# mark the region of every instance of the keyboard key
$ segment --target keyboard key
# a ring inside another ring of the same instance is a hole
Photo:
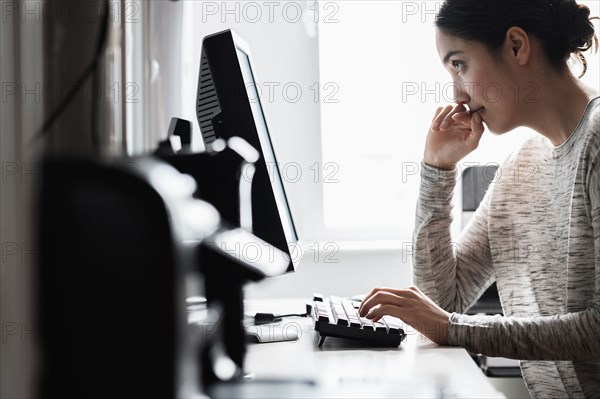
[[[388,316],[383,316],[381,320],[388,326],[388,333],[398,335],[401,331],[403,334],[403,330],[401,325],[394,319]]]
[[[375,329],[372,320],[362,317],[359,318],[363,329],[371,331],[374,331]]]
[[[335,296],[331,296],[329,299],[331,304],[333,305],[340,304],[341,306],[342,302],[342,298]]]
[[[386,325],[385,324],[378,321],[378,322],[373,323],[376,332],[380,332],[387,333],[388,331],[388,329]]]
[[[317,318],[319,322],[329,322],[330,320],[329,308],[322,302],[315,302],[315,311]]]
[[[351,304],[345,301],[344,300],[343,305],[344,309],[348,317],[348,320],[350,324],[350,327],[355,328],[361,328],[361,324],[360,319],[356,310]]]
[[[333,304],[331,308],[332,312],[333,315],[337,325],[340,325],[349,326],[350,323],[342,305],[340,304]]]

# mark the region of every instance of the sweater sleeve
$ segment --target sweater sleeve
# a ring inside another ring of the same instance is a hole
[[[413,256],[413,278],[416,285],[442,308],[450,312],[465,312],[495,280],[488,238],[488,213],[489,203],[494,184],[493,181],[476,212],[457,240],[453,243],[450,230],[453,192],[457,181],[456,172],[439,169],[421,162],[421,185],[417,202],[416,219],[413,241],[414,245]]]
[[[587,203],[588,213],[592,225],[594,245],[594,295],[587,308],[583,311],[547,316],[526,317],[470,316],[453,313],[448,326],[448,336],[449,344],[462,346],[472,351],[490,356],[497,356],[527,360],[562,360],[581,361],[596,360],[600,358],[600,341],[598,335],[600,328],[600,164],[597,154],[590,164],[586,180]]]

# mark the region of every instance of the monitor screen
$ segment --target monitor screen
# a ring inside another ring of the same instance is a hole
[[[265,241],[288,254],[291,260],[289,271],[294,270],[301,255],[298,244],[298,239],[275,152],[273,146],[264,109],[261,103],[251,56],[247,44],[230,30],[206,36],[203,40],[198,88],[197,111],[198,120],[205,146],[209,145],[217,139],[228,140],[235,136],[242,138],[259,151],[260,159],[255,163],[256,169],[252,185],[252,226],[254,234]]]
[[[277,205],[283,226],[288,242],[295,242],[298,240],[293,225],[292,218],[284,189],[280,171],[280,165],[277,164],[274,152],[257,89],[250,62],[249,56],[237,47],[237,53],[244,81],[252,111],[261,147],[262,153],[273,189]]]

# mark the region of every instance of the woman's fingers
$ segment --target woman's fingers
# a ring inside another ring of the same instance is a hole
[[[402,301],[401,297],[393,293],[384,291],[380,291],[365,301],[364,301],[359,309],[359,315],[364,318],[372,309],[378,305],[390,304],[391,305],[400,306]]]
[[[381,306],[374,308],[370,311],[366,317],[370,319],[374,322],[378,321],[384,316],[391,316],[401,318],[401,313],[402,311],[400,306],[389,304],[382,304]]]
[[[365,305],[372,297],[380,292],[387,292],[396,295],[401,295],[404,290],[385,287],[381,288],[379,287],[371,290],[365,297],[362,301],[361,304],[359,308],[359,314],[362,308],[363,309]]]
[[[454,121],[459,122],[463,122],[468,121],[470,124],[470,120],[472,116],[468,111],[461,111],[463,112],[458,112],[452,115],[451,117]]]
[[[398,318],[434,342],[440,344],[448,344],[448,339],[447,328],[451,314],[444,310],[416,287],[413,286],[406,289],[396,290],[398,289],[380,288],[373,289],[365,300],[359,310],[359,316],[368,318],[375,322],[379,321],[384,316],[393,316]]]
[[[415,299],[420,294],[420,290],[416,287],[413,286],[406,289],[378,288],[374,289],[363,301],[359,309],[359,316],[364,317],[375,307],[384,304],[389,304],[400,307],[404,306],[411,300]]]
[[[481,115],[476,111],[471,118],[471,134],[466,138],[471,144],[474,149],[478,144],[484,131],[484,127],[482,122]]]
[[[471,121],[472,123],[472,130],[477,133],[479,134],[483,133],[484,129],[481,116],[479,112],[475,112]]]
[[[435,114],[432,120],[432,124],[433,123],[440,113],[444,108],[445,107],[438,107],[436,110]]]
[[[364,306],[365,302],[371,298],[372,296],[381,291],[386,291],[393,290],[390,288],[373,288],[363,299],[359,308],[359,311]]]
[[[440,125],[440,129],[443,130],[447,129],[454,121],[453,116],[457,114],[458,113],[465,112],[466,110],[465,106],[463,104],[459,104],[454,107],[451,110],[444,118],[441,122]]]
[[[449,106],[444,107],[441,112],[440,111],[434,120],[434,121],[432,125],[432,128],[436,130],[440,129],[440,126],[445,117],[452,111],[453,107],[452,105],[447,105]]]

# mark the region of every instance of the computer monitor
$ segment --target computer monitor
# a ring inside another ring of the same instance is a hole
[[[299,260],[299,242],[270,135],[264,111],[257,91],[249,48],[246,43],[230,30],[226,30],[204,37],[202,45],[196,112],[205,148],[220,138],[226,140],[234,136],[241,137],[259,151],[261,156],[255,165],[256,169],[252,187],[252,211],[253,233],[262,239],[290,255],[291,259],[289,271],[295,269]]]

